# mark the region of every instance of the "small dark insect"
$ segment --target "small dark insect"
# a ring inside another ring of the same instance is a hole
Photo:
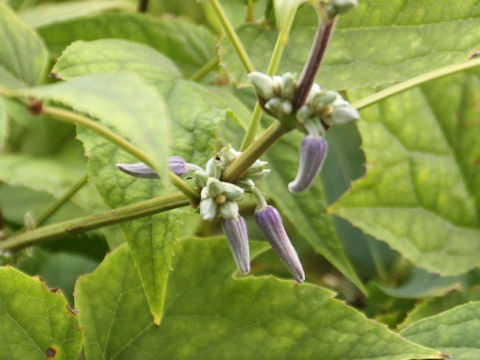
[[[475,58],[480,55],[480,50],[476,50],[474,51],[468,56],[468,60],[471,60]]]

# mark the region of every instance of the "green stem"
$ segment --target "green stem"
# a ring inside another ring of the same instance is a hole
[[[254,20],[254,11],[255,1],[253,0],[248,0],[247,12],[246,21],[247,22],[253,22]]]
[[[124,150],[143,162],[154,168],[152,161],[144,152],[137,148],[127,141],[99,123],[81,115],[65,109],[51,106],[43,106],[42,111],[46,114],[51,116],[59,120],[76,125],[82,126],[90,129]],[[169,171],[169,176],[175,186],[193,201],[197,202],[199,199],[198,193],[180,178]]]
[[[376,246],[375,241],[371,238],[367,236],[366,241],[367,239],[367,244],[374,262],[377,273],[379,278],[384,285],[388,280],[388,274],[383,263],[383,261],[377,247]]]
[[[225,171],[222,179],[225,181],[234,183],[239,180],[256,160],[258,159],[286,133],[290,131],[279,122],[275,121],[263,134],[244,151],[242,152],[241,156],[230,165]]]
[[[85,232],[106,226],[162,212],[176,208],[186,206],[190,204],[190,200],[181,193],[177,193],[140,202],[115,209],[63,222],[42,227],[8,238],[0,243],[0,251],[11,251],[18,250],[31,245],[53,240],[63,237]]]
[[[195,73],[189,78],[189,80],[194,81],[199,81],[204,78],[207,74],[218,66],[219,62],[219,58],[220,57],[216,56],[209,61]]]
[[[373,94],[357,101],[351,105],[357,109],[361,109],[369,106],[387,98],[405,91],[422,84],[440,78],[463,71],[479,66],[480,66],[480,59],[476,59],[465,62],[451,65],[426,73],[400,83]]]
[[[236,52],[245,68],[249,73],[255,70],[255,69],[245,49],[233,27],[229,21],[220,4],[218,0],[209,0],[209,4],[210,4],[215,14],[222,26],[226,34],[230,40]]]
[[[149,0],[139,0],[138,6],[137,8],[138,12],[143,13],[147,12]]]
[[[73,196],[87,183],[88,177],[86,173],[80,178],[63,194],[57,199],[41,214],[40,214],[36,220],[36,226],[38,227],[45,223],[50,217],[54,214]]]
[[[296,7],[295,10],[290,12],[285,25],[280,30],[267,70],[267,74],[271,76],[275,75],[277,73],[284,50],[287,43],[296,12]],[[263,112],[260,104],[257,100],[249,127],[246,133],[241,146],[241,151],[245,150],[254,140],[259,127]]]
[[[257,100],[257,102],[254,109],[252,119],[250,123],[241,145],[240,150],[243,151],[255,140],[256,134],[258,130],[263,113],[263,112],[262,108],[259,102]]]

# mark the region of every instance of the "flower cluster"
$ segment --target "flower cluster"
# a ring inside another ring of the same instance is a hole
[[[297,128],[306,133],[299,152],[299,166],[295,180],[290,183],[288,187],[290,192],[295,193],[307,190],[312,184],[322,167],[328,151],[328,144],[324,137],[330,126],[346,124],[358,120],[360,116],[357,110],[336,91],[325,91],[317,84],[313,85],[304,104],[294,113],[292,113],[292,101],[296,88],[296,83],[290,73],[272,77],[256,71],[249,74],[249,78],[253,85],[257,95],[265,110],[282,122],[289,118],[294,117]]]
[[[217,156],[208,160],[204,168],[194,164],[188,163],[182,158],[177,156],[169,157],[168,162],[169,170],[182,178],[188,174],[192,178],[200,194],[199,214],[205,220],[210,221],[216,218],[220,218],[223,230],[239,271],[247,274],[250,270],[250,257],[248,232],[245,220],[239,213],[238,203],[243,199],[246,193],[250,193],[255,196],[258,204],[255,213],[257,223],[269,242],[293,275],[297,282],[302,283],[305,279],[303,268],[296,252],[286,232],[279,212],[273,207],[268,205],[257,186],[271,171],[266,168],[267,162],[257,160],[236,184],[222,181],[222,173],[242,154],[228,145],[221,149]],[[130,175],[143,178],[159,178],[158,174],[146,164],[142,163],[134,164],[117,164],[117,168]]]
[[[283,120],[292,114],[293,109],[292,100],[296,87],[295,79],[291,73],[287,73],[280,76],[274,76],[272,77],[258,71],[254,71],[248,75],[250,82],[254,85],[259,100],[262,105],[264,110],[279,120]]]

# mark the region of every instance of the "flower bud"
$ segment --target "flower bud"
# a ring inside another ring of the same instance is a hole
[[[295,193],[301,192],[309,188],[320,171],[326,157],[328,148],[328,143],[324,138],[307,135],[303,140],[300,148],[299,157],[299,167],[295,180],[289,183],[288,188],[290,192]]]
[[[267,238],[270,244],[280,257],[293,275],[295,279],[298,283],[303,283],[305,279],[305,275],[301,263],[295,250],[289,239],[284,227],[280,214],[273,206],[267,206],[264,208],[257,210],[255,214],[256,220],[260,228]]]
[[[239,207],[237,203],[232,201],[227,201],[225,204],[219,207],[219,215],[225,218],[235,219],[238,218],[239,214]]]
[[[248,74],[248,78],[254,87],[257,94],[264,99],[268,100],[274,96],[274,86],[273,79],[269,76],[263,73],[255,71]]]
[[[338,15],[346,12],[350,10],[358,5],[358,1],[356,0],[331,0],[329,4],[327,6],[327,11],[328,15],[332,18]]]
[[[218,161],[214,158],[212,158],[207,162],[205,170],[207,176],[210,177],[219,179],[221,171],[220,170],[220,166],[221,166]]]
[[[275,97],[265,103],[264,107],[269,112],[275,117],[279,119],[283,119],[284,115],[283,110],[283,103],[279,98]]]
[[[285,99],[291,100],[293,96],[296,89],[296,85],[295,80],[292,74],[290,73],[286,73],[282,75],[283,82],[281,90],[281,97]]]
[[[182,177],[183,176],[188,172],[187,164],[183,158],[179,156],[173,156],[168,158],[168,167],[170,171],[171,171],[178,176]]]
[[[225,182],[223,182],[223,193],[229,201],[239,201],[243,199],[244,195],[244,190],[240,187],[231,183]]]
[[[215,198],[221,194],[222,194],[224,190],[223,183],[220,181],[214,178],[209,178],[207,182],[208,194],[210,197]]]
[[[209,198],[205,198],[200,201],[199,209],[200,213],[201,216],[203,220],[210,221],[214,219],[217,214],[217,205],[214,200],[215,199]]]
[[[246,223],[243,217],[239,215],[237,219],[227,218],[222,219],[222,227],[228,242],[230,249],[238,268],[241,272],[247,274],[250,270],[250,266],[249,243]]]
[[[146,164],[144,163],[127,164],[121,163],[117,163],[116,166],[122,171],[126,173],[135,177],[144,178],[159,178],[158,174],[151,168]]]
[[[357,109],[350,106],[339,106],[333,108],[333,110],[329,116],[325,117],[325,122],[330,125],[341,125],[360,120],[360,115]]]

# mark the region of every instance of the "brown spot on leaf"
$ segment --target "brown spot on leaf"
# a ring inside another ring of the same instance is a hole
[[[78,310],[77,310],[73,308],[67,303],[66,307],[69,312],[76,316],[77,314],[78,316]]]
[[[57,293],[61,292],[61,289],[60,289],[56,287],[54,288],[49,288],[49,291],[53,293]]]
[[[48,348],[47,347],[46,353],[47,359],[55,359],[55,358],[57,354],[58,350],[56,346],[53,345]]]
[[[475,159],[473,163],[474,166],[479,166],[480,164],[480,159]]]
[[[439,355],[442,357],[440,358],[447,359],[452,359],[452,357],[448,355],[444,354]]]

